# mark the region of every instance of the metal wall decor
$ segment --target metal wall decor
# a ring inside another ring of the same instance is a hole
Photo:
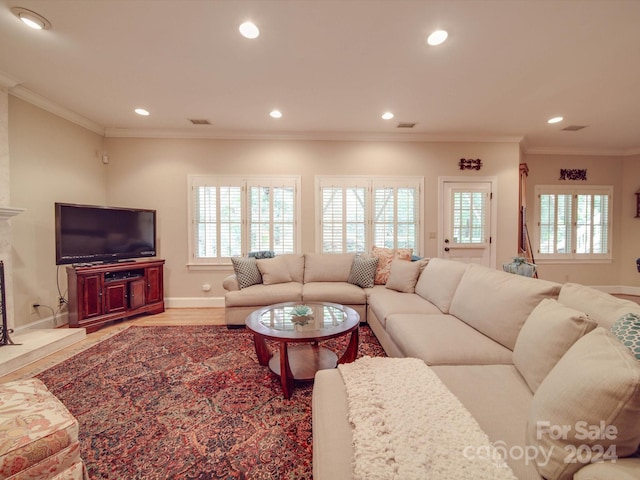
[[[466,159],[462,158],[461,160],[460,158],[459,164],[460,170],[480,170],[482,166],[482,162],[481,159]]]
[[[560,176],[559,180],[578,180],[587,181],[587,169],[560,169]]]
[[[8,329],[7,319],[6,304],[5,286],[4,267],[4,263],[0,260],[0,314],[2,321],[0,328],[0,346],[2,346],[14,344],[10,338],[8,333],[13,333],[13,330]]]

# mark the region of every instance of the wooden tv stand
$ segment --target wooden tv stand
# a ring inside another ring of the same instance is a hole
[[[109,264],[67,266],[68,292],[69,326],[74,328],[83,327],[87,329],[87,333],[97,330],[105,323],[145,313],[152,314],[164,312],[163,267],[165,260],[151,259]]]

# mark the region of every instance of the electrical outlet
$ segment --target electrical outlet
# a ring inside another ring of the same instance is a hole
[[[39,302],[35,302],[30,306],[32,307],[31,312],[33,313],[37,313],[38,311],[39,306],[40,308],[40,304]]]

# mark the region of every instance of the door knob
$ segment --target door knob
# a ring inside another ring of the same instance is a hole
[[[444,242],[445,243],[449,243],[449,239],[445,239]]]
[[[450,248],[448,247],[446,247],[444,248],[445,252],[449,252],[450,250]]]

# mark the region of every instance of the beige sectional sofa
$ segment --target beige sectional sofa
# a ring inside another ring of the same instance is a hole
[[[390,357],[416,357],[423,360],[472,415],[494,446],[500,446],[506,461],[517,479],[629,480],[640,478],[640,458],[637,453],[640,442],[640,360],[610,331],[614,323],[620,334],[620,318],[627,315],[632,323],[640,318],[639,305],[578,284],[561,284],[519,276],[479,266],[432,258],[420,275],[411,294],[411,287],[402,292],[379,285],[367,290],[367,321]],[[354,427],[348,420],[350,405],[340,369],[318,371],[313,394],[313,467],[315,480],[354,478]],[[549,457],[526,458],[523,452],[549,452]],[[406,405],[410,416],[421,406]],[[462,452],[447,452],[462,461]],[[571,451],[579,456],[567,460]]]
[[[225,319],[227,326],[243,326],[248,315],[256,309],[276,303],[294,301],[306,302],[321,301],[338,303],[351,307],[359,313],[362,322],[366,321],[367,290],[348,281],[356,254],[289,254],[256,261],[261,269],[261,282],[241,289],[235,274],[226,278],[223,283],[225,290]]]

